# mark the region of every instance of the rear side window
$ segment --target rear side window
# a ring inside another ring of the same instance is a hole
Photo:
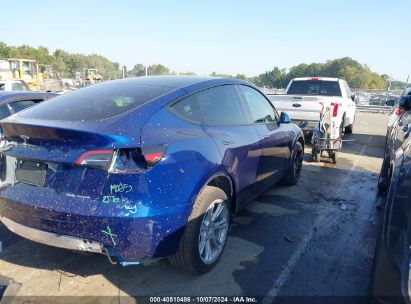
[[[201,112],[200,107],[195,96],[191,95],[192,96],[187,97],[173,105],[170,108],[173,112],[184,119],[188,120],[188,121],[201,124],[202,122],[202,116]]]
[[[304,95],[313,95],[334,96],[342,96],[340,88],[338,81],[333,81],[311,80],[304,81],[293,81],[288,89],[287,94]]]
[[[0,119],[3,119],[11,115],[11,113],[9,109],[7,104],[4,104],[0,105]]]
[[[22,117],[42,119],[80,121],[92,121],[111,118],[138,107],[174,89],[173,88],[151,85],[145,85],[127,84],[114,82],[100,84],[81,89],[56,97],[51,100],[43,102],[37,106],[21,113]]]
[[[38,103],[42,101],[43,100],[20,100],[22,101],[18,101],[10,103],[10,107],[11,107],[14,113],[20,112],[21,111]]]
[[[207,89],[196,94],[196,95],[203,117],[203,122],[205,125],[216,126],[241,125],[247,125],[247,120],[243,105],[236,89],[233,85],[226,85]]]

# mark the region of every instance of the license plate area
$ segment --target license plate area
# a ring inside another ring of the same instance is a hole
[[[45,184],[47,170],[48,166],[44,163],[34,161],[22,160],[17,160],[16,168],[15,173],[15,181],[26,183],[31,185],[40,186],[44,186]]]

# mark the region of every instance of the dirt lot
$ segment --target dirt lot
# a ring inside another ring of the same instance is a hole
[[[214,270],[202,276],[195,276],[178,272],[165,259],[152,266],[133,266],[125,268],[111,265],[104,256],[84,255],[35,243],[19,237],[0,226],[0,239],[2,246],[0,257],[0,283],[8,278],[22,285],[14,284],[13,292],[20,296],[110,296],[109,302],[133,302],[133,299],[121,296],[134,296],[239,295],[260,297],[265,302],[285,300],[290,296],[350,296],[352,301],[360,303],[367,292],[378,225],[377,212],[374,207],[377,180],[382,160],[386,121],[384,114],[357,113],[354,134],[347,137],[339,157],[337,165],[326,159],[319,163],[310,162],[310,147],[306,147],[305,161],[301,181],[296,187],[275,186],[242,210],[232,226],[227,246],[220,262]],[[299,303],[310,299],[303,297]]]

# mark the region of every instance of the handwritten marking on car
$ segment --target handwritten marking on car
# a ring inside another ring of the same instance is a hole
[[[106,226],[106,230],[104,230],[100,231],[110,237],[111,240],[114,246],[116,246],[115,238],[117,238],[117,235],[112,232],[110,227],[108,226]]]
[[[111,194],[120,193],[128,193],[132,191],[133,189],[133,187],[132,186],[128,184],[118,183],[119,184],[114,184],[110,185],[110,192]]]

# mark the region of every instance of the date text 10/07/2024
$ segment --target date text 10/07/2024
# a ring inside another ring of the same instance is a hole
[[[258,302],[255,297],[235,296],[227,297],[221,296],[215,297],[211,296],[209,297],[205,296],[191,297],[179,297],[173,296],[171,297],[150,297],[150,303],[256,303]]]

